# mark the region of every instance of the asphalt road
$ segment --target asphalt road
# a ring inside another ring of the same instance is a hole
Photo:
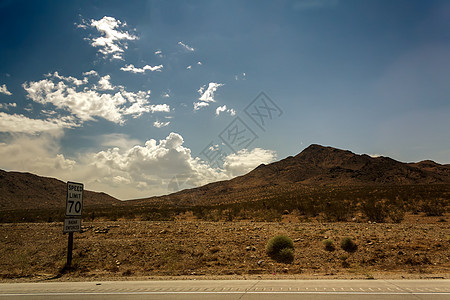
[[[119,281],[97,282],[53,282],[31,283],[0,283],[0,299],[214,299],[273,299],[278,296],[287,299],[437,299],[450,299],[450,280],[181,280],[177,281]]]

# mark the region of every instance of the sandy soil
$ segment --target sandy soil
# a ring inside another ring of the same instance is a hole
[[[0,280],[6,281],[73,280],[157,279],[216,278],[242,279],[315,278],[450,278],[450,226],[448,222],[427,222],[410,219],[407,223],[394,224],[340,223],[270,223],[248,222],[211,222],[189,221],[161,222],[141,221],[83,222],[85,232],[74,234],[73,270],[61,272],[66,260],[67,236],[62,234],[62,223],[0,224]],[[269,239],[277,234],[286,234],[294,240],[295,258],[292,264],[277,263],[266,255],[265,247]],[[349,236],[359,245],[355,252],[349,253],[340,248],[340,239]],[[325,250],[323,239],[333,239],[334,251]]]

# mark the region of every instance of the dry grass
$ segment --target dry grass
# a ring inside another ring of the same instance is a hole
[[[450,262],[448,254],[450,243],[450,226],[446,221],[423,224],[415,221],[415,216],[407,216],[407,223],[395,224],[339,223],[278,223],[256,222],[211,222],[195,221],[159,222],[143,221],[85,222],[86,232],[75,233],[73,270],[65,274],[60,273],[66,258],[67,236],[62,234],[62,223],[0,224],[0,276],[5,280],[18,278],[22,280],[27,278],[32,280],[62,276],[66,278],[116,278],[146,276],[235,276],[258,274],[276,279],[279,274],[286,275],[311,276],[315,274],[326,276],[365,276],[369,274],[418,274],[430,276],[450,276]],[[292,264],[277,263],[266,255],[265,246],[270,238],[279,234],[286,234],[294,240],[295,258]],[[358,246],[357,252],[347,253],[338,247],[332,252],[326,250],[323,245],[323,239],[331,239],[336,243],[346,236],[351,237]],[[423,222],[432,219],[420,218]]]

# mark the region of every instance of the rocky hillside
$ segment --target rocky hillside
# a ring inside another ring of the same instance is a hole
[[[43,177],[28,173],[10,172],[0,170],[0,210],[27,209],[43,209],[50,208],[65,207],[66,197],[66,183],[53,178]],[[104,205],[108,206],[122,203],[120,201],[104,193],[84,191],[84,206],[100,205]]]
[[[262,164],[249,173],[231,180],[212,183],[201,187],[182,191],[165,196],[132,201],[136,204],[148,204],[167,203],[175,205],[220,204],[259,200],[288,191],[297,190],[306,191],[325,186],[343,186],[412,185],[450,184],[450,165],[442,165],[428,160],[417,163],[403,163],[387,157],[372,157],[368,155],[359,155],[346,150],[342,150],[313,144],[294,157],[290,156],[282,160],[266,165]]]

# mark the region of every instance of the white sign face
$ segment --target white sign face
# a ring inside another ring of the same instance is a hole
[[[64,226],[63,231],[64,233],[71,232],[81,232],[81,219],[65,219],[64,222]]]
[[[81,216],[82,212],[83,202],[83,184],[79,183],[69,182],[67,182],[67,191],[66,212],[65,216]]]

